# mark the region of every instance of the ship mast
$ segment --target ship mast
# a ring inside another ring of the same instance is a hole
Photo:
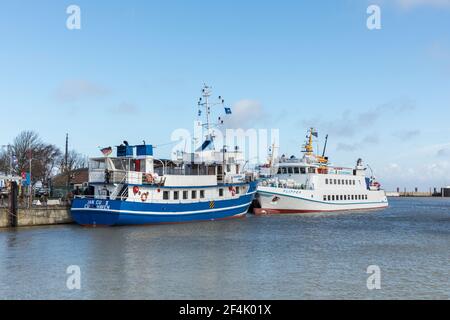
[[[202,127],[206,129],[206,139],[212,141],[214,137],[214,132],[212,128],[217,125],[223,123],[222,119],[219,117],[219,123],[213,125],[210,120],[211,112],[211,107],[218,105],[224,105],[224,99],[220,96],[218,97],[218,101],[211,104],[210,99],[212,92],[212,88],[205,84],[202,90],[202,97],[200,97],[198,102],[199,110],[199,117],[203,111],[199,108],[204,108],[206,122],[202,123]]]
[[[313,155],[314,150],[313,145],[313,135],[318,133],[315,133],[315,129],[314,128],[310,128],[310,129],[308,132],[309,135],[307,137],[308,140],[304,146],[305,150],[303,151],[309,156]]]

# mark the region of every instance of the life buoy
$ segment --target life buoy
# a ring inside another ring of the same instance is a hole
[[[141,200],[142,202],[146,202],[148,198],[148,193],[142,193],[141,196]]]

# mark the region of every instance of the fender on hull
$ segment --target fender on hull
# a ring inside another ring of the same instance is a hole
[[[280,214],[284,215],[289,214],[297,214],[320,213],[327,213],[340,212],[363,211],[369,211],[382,210],[387,208],[389,206],[385,206],[366,208],[345,209],[327,210],[302,210],[280,209],[258,208],[254,208],[253,213],[256,215],[273,215]]]

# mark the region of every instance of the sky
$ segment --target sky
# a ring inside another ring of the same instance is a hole
[[[418,187],[421,191],[450,184],[450,0],[404,0],[278,1],[132,0],[126,1],[86,0],[15,0],[5,1],[0,6],[0,116],[0,145],[8,144],[22,130],[34,130],[47,142],[64,148],[65,133],[70,134],[70,148],[90,156],[98,156],[100,147],[120,144],[124,140],[137,144],[143,140],[158,146],[156,156],[169,157],[173,146],[169,144],[173,131],[180,128],[191,130],[197,115],[197,101],[204,83],[212,85],[215,95],[222,95],[233,112],[228,121],[243,128],[279,129],[279,152],[299,156],[307,128],[318,128],[321,146],[325,135],[329,134],[328,155],[335,165],[353,166],[360,157],[368,163],[386,189]],[[81,30],[69,30],[66,25],[68,5],[77,5],[81,11]],[[381,29],[369,30],[367,7],[374,4],[381,9]]]

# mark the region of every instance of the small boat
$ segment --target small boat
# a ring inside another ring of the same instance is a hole
[[[202,91],[203,100],[198,105],[205,108],[206,124],[202,125],[206,128],[205,140],[194,153],[183,152],[181,158],[174,161],[154,158],[152,145],[143,144],[131,146],[126,141],[117,148],[117,157],[111,157],[112,148],[105,148],[103,157],[89,159],[89,177],[90,195],[76,196],[72,203],[71,214],[76,223],[86,226],[138,225],[219,220],[245,216],[256,194],[257,182],[254,173],[244,171],[244,157],[237,147],[231,151],[224,147],[217,152],[214,147],[214,133],[210,119],[211,105],[208,100],[211,94],[210,88],[205,86]],[[229,114],[230,109],[226,108]]]
[[[379,209],[388,207],[388,202],[385,191],[381,188],[381,184],[377,181],[372,172],[371,176],[366,176],[367,167],[363,163],[362,159],[358,159],[356,166],[352,169],[333,165],[329,162],[329,158],[325,157],[326,147],[326,141],[322,155],[314,154],[313,137],[318,137],[318,132],[312,127],[307,134],[307,141],[303,149],[304,154],[302,158],[291,157],[287,158],[283,156],[275,159],[273,149],[267,163],[259,168],[261,179],[254,204],[254,213],[258,215],[271,214],[291,214],[356,210]]]

